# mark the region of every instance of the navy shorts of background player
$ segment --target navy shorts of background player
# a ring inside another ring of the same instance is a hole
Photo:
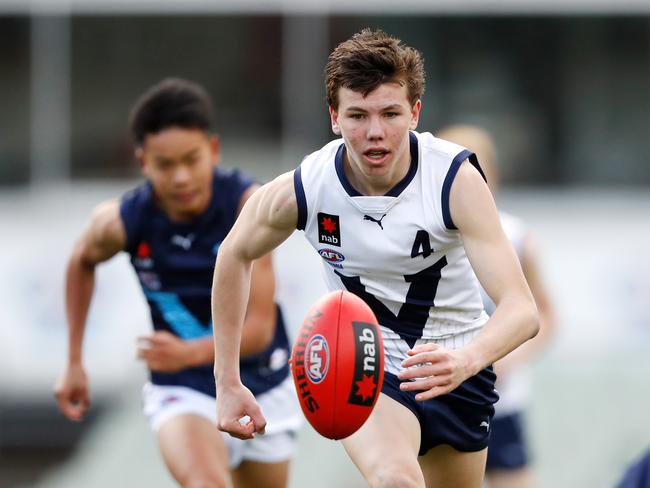
[[[520,410],[512,413],[494,416],[491,425],[490,441],[487,458],[487,469],[500,470],[512,470],[522,468],[528,464],[529,460],[525,438],[522,413]]]
[[[211,292],[214,261],[220,244],[234,224],[242,194],[254,183],[237,170],[225,170],[218,167],[214,170],[212,198],[207,210],[193,221],[180,223],[171,221],[155,203],[151,184],[147,182],[128,193],[121,200],[120,213],[126,231],[128,252],[149,306],[154,329],[158,331],[167,331],[184,340],[198,339],[212,334],[211,313]],[[276,306],[277,318],[274,338],[266,350],[258,354],[242,357],[240,362],[242,381],[256,396],[275,387],[288,377],[289,371],[287,360],[289,352],[288,338],[280,309]],[[201,366],[188,368],[175,373],[150,372],[151,382],[156,385],[184,386],[214,397],[216,394],[212,362]]]

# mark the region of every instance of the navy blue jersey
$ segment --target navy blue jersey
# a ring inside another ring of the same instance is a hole
[[[155,204],[151,182],[147,182],[128,193],[121,199],[120,212],[127,236],[126,248],[149,305],[154,329],[167,331],[185,340],[201,338],[212,334],[211,312],[211,290],[215,258],[221,243],[234,224],[242,195],[253,182],[239,171],[216,168],[213,175],[213,187],[211,201],[206,211],[191,222],[175,223]],[[241,380],[256,396],[284,381],[289,372],[287,361],[289,350],[288,340],[281,312],[278,307],[275,337],[267,351],[241,359]],[[172,373],[151,372],[151,380],[153,384],[184,386],[215,396],[215,388],[212,363]]]

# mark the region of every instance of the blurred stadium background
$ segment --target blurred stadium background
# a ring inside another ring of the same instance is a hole
[[[95,203],[131,189],[140,180],[125,126],[129,108],[141,91],[165,76],[182,76],[203,83],[213,94],[225,165],[242,167],[264,181],[296,166],[304,155],[330,139],[321,72],[330,49],[363,26],[381,27],[423,51],[428,78],[420,129],[433,131],[451,122],[479,123],[496,137],[505,187],[498,204],[527,221],[538,242],[546,279],[558,310],[560,330],[548,352],[534,366],[534,400],[527,420],[541,487],[611,487],[624,469],[650,442],[650,153],[650,4],[645,0],[456,0],[350,1],[209,0],[0,0],[0,409],[0,487],[172,487],[140,409],[139,392],[147,373],[134,356],[135,336],[148,330],[149,320],[142,295],[124,256],[101,267],[84,350],[94,402],[93,412],[83,424],[70,424],[57,413],[51,386],[64,364],[66,345],[62,284],[66,256]],[[294,331],[311,302],[323,292],[318,261],[296,234],[275,254],[280,296]],[[292,487],[363,487],[362,481],[338,444],[322,439],[305,426],[292,472]]]

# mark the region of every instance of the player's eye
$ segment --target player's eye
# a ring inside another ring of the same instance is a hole
[[[365,119],[365,114],[359,113],[353,113],[348,116],[354,120],[362,120],[364,117]]]
[[[167,160],[157,160],[156,163],[156,167],[160,170],[168,170],[171,166],[172,165],[171,161]]]
[[[387,112],[383,115],[387,118],[394,118],[398,116],[400,114],[396,112]]]

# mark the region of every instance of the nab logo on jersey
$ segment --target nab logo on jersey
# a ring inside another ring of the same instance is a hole
[[[332,215],[320,212],[317,216],[318,224],[319,243],[324,243],[341,247],[341,238],[339,220],[339,215]]]

